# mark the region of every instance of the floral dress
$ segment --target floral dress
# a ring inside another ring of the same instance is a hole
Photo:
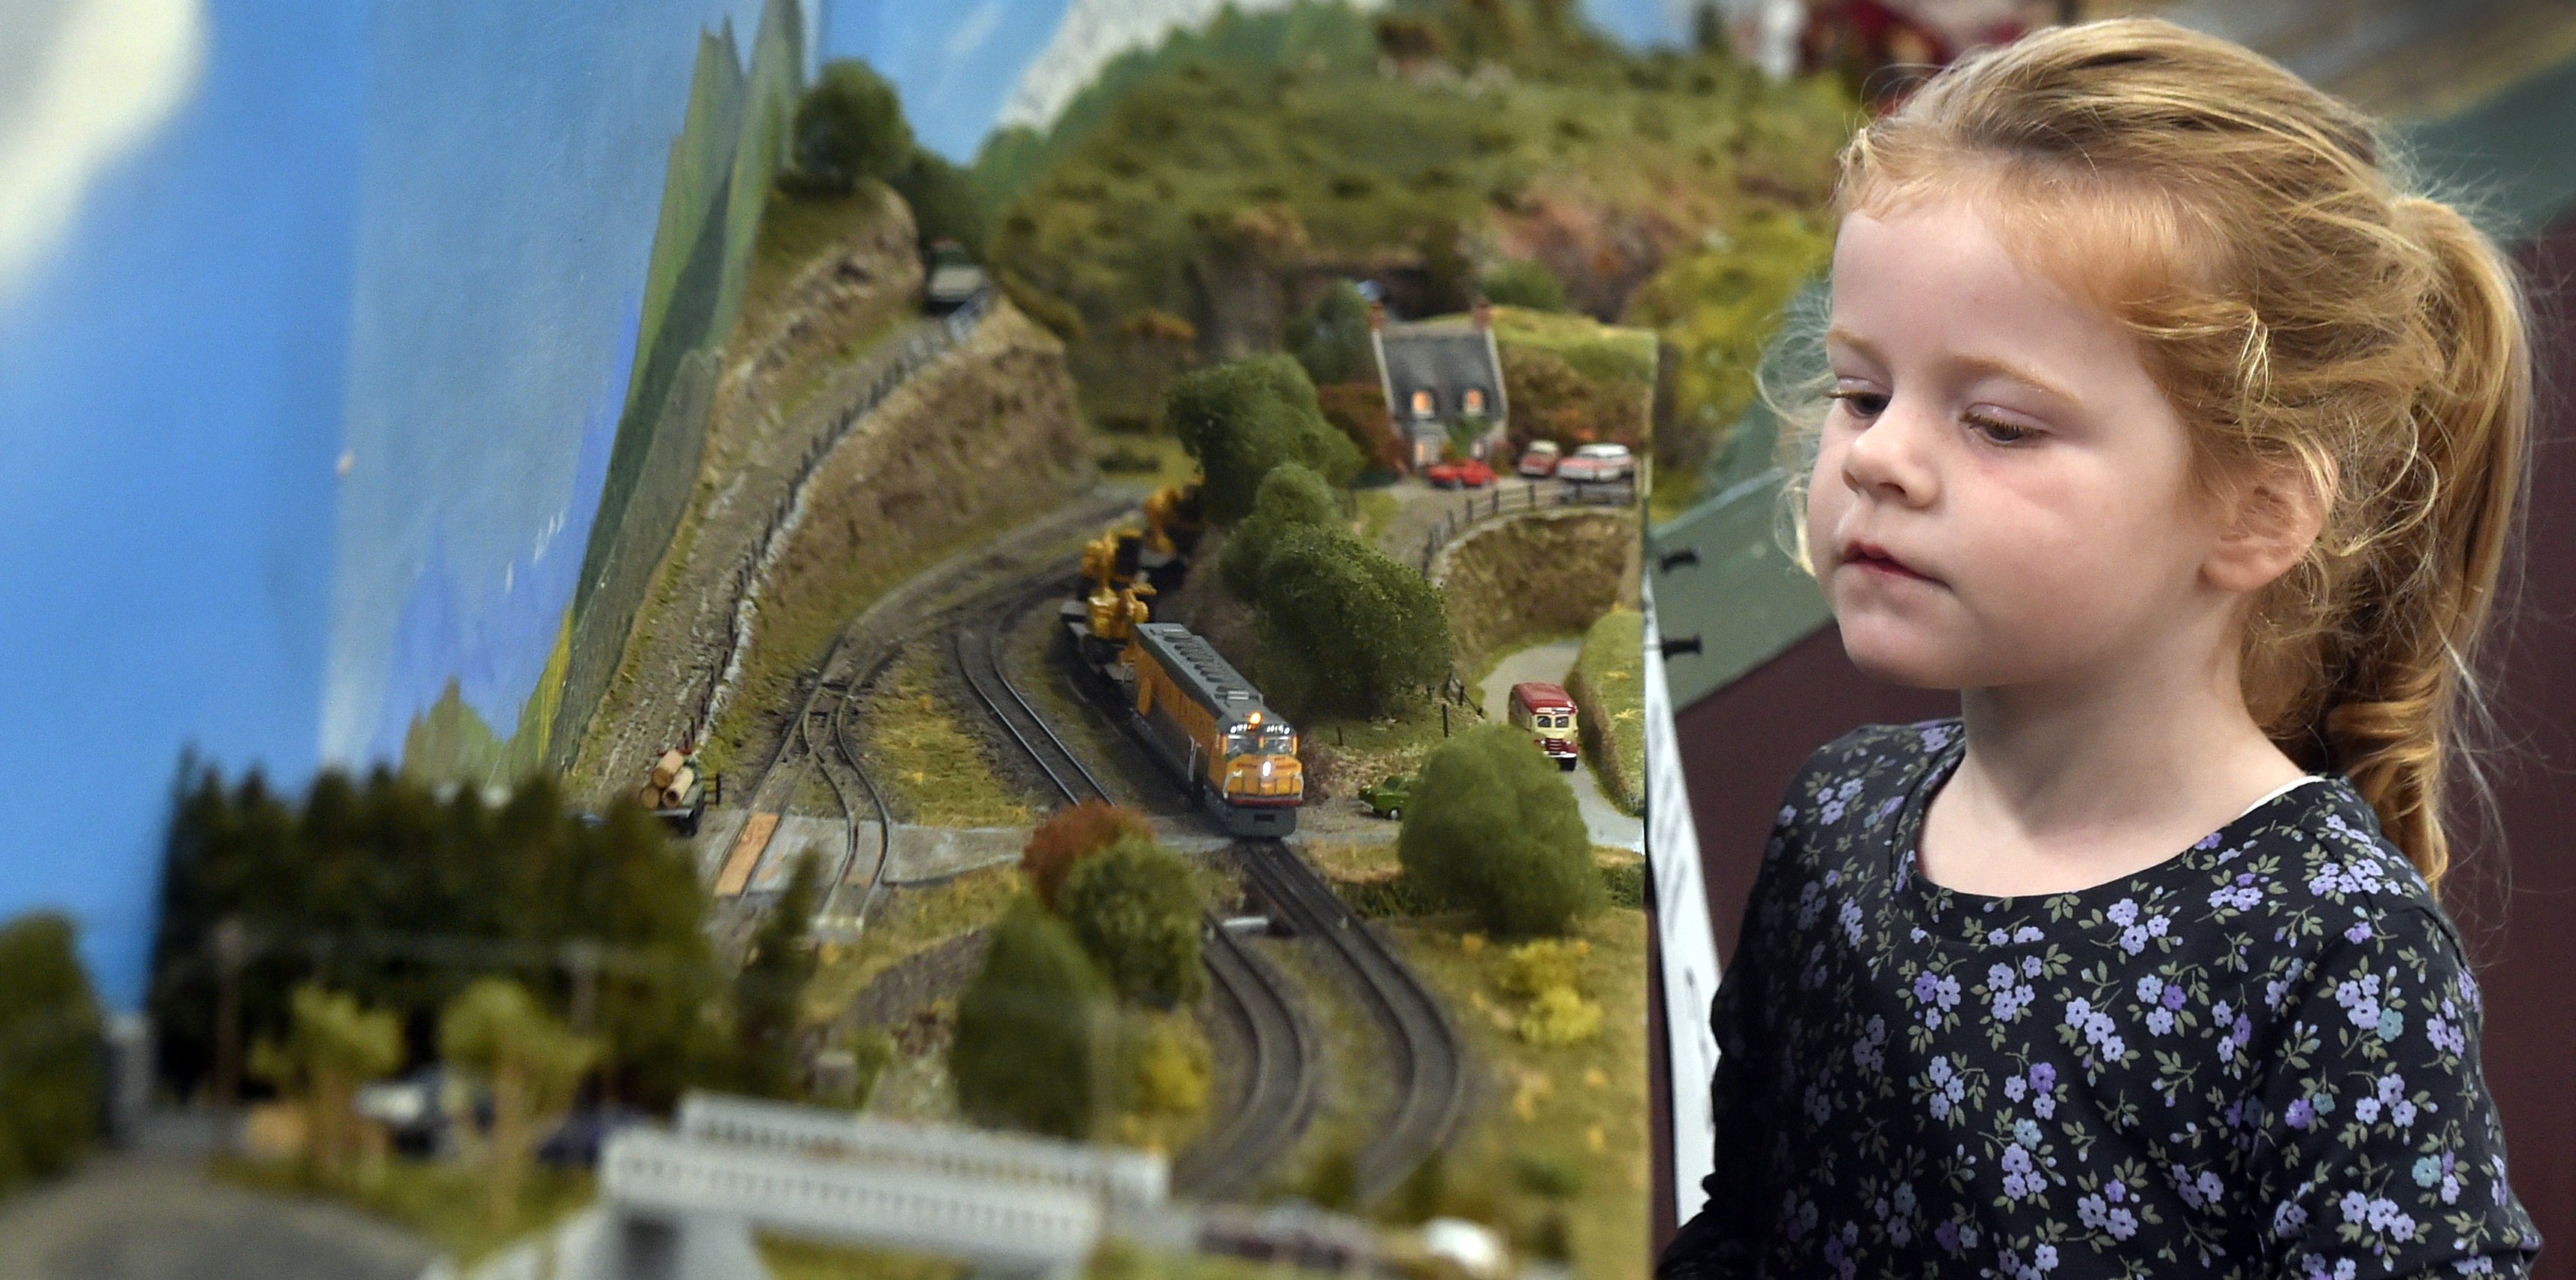
[[[2507,1184],[2502,1130],[2478,1068],[2479,993],[2448,919],[2348,781],[2324,778],[2277,794],[2168,862],[2080,892],[2002,898],[1947,891],[1915,873],[1913,847],[1928,798],[1965,752],[1954,720],[1860,730],[1817,752],[1791,787],[1748,905],[1742,943],[1716,997],[1715,1162],[1706,1205],[1663,1253],[1660,1280],[1729,1276],[2150,1276],[2335,1277],[2525,1274],[2541,1242]]]

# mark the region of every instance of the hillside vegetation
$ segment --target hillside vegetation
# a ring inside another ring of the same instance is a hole
[[[1552,0],[1423,0],[1390,6],[1375,20],[1331,4],[1220,19],[1207,31],[1119,61],[1048,136],[1000,134],[980,157],[974,178],[995,207],[988,251],[999,280],[1026,311],[1067,339],[1072,368],[1095,421],[1151,422],[1164,383],[1179,367],[1283,346],[1288,324],[1337,278],[1374,278],[1400,317],[1460,311],[1488,277],[1519,262],[1542,267],[1574,310],[1658,327],[1683,358],[1670,430],[1658,434],[1659,488],[1685,488],[1751,394],[1750,364],[1782,299],[1821,262],[1827,244],[1817,215],[1854,109],[1828,81],[1775,86],[1724,53],[1631,53],[1597,38]],[[1513,276],[1512,296],[1532,296],[1526,272]]]

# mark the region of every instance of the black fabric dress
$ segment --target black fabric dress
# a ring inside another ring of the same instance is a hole
[[[1705,1208],[1682,1228],[1657,1265],[1662,1280],[1742,1276],[2136,1276],[2353,1277],[2525,1274],[2540,1240],[2507,1183],[2502,1130],[2478,1068],[2479,995],[2453,930],[2422,880],[2344,779],[2318,779],[2276,795],[2166,863],[2081,892],[2002,899],[1948,891],[1915,874],[1913,849],[1925,804],[1965,751],[1957,721],[1859,730],[1816,753],[1792,785],[1749,901],[1739,951],[1716,996],[1715,1164]]]

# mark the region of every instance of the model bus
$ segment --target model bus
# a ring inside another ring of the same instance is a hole
[[[1576,744],[1576,706],[1561,685],[1540,682],[1522,682],[1512,686],[1509,696],[1508,712],[1510,723],[1531,732],[1534,742],[1564,771],[1575,769],[1580,751]]]

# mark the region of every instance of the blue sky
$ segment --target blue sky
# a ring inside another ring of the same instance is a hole
[[[167,793],[184,744],[297,781],[313,766],[350,281],[350,249],[367,21],[356,7],[279,8],[219,2],[211,10],[211,54],[194,94],[148,143],[101,174],[69,231],[20,290],[0,300],[0,479],[13,507],[0,556],[0,714],[17,767],[18,800],[0,837],[0,919],[38,905],[70,910],[83,926],[85,956],[104,991],[122,1005],[138,995]]]

